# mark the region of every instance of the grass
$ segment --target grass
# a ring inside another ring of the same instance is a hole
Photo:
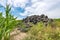
[[[56,19],[53,20],[58,21],[60,22],[60,18]]]
[[[35,25],[33,25],[33,26],[28,32],[29,36],[22,40],[60,40],[60,26],[59,22],[60,24],[60,19],[56,20],[58,19],[55,20],[54,18],[55,21],[54,22],[56,25],[56,27],[51,27],[51,25],[49,23],[47,27],[44,26],[43,23],[39,23]]]
[[[55,19],[55,23],[59,28],[60,26],[60,19]]]

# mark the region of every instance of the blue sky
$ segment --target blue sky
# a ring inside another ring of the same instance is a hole
[[[35,15],[39,15],[44,14],[48,16],[50,18],[60,18],[60,0],[0,0],[0,12],[3,12],[4,13],[4,7],[6,7],[6,2],[8,4],[12,7],[11,12],[13,16],[14,14],[14,17],[19,17],[16,19],[22,19],[28,16]],[[2,6],[3,6],[3,7],[2,8]],[[4,15],[5,14],[3,14],[3,15]]]

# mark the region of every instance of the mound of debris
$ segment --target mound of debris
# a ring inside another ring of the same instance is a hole
[[[41,15],[35,15],[29,16],[22,20],[25,26],[25,28],[21,28],[17,29],[20,30],[22,32],[27,32],[29,29],[30,28],[33,26],[29,23],[38,24],[36,23],[41,22],[46,26],[49,24],[47,23],[52,23],[53,21],[53,19],[47,18],[49,17],[43,14]]]
[[[42,22],[46,25],[44,26],[47,26],[48,22],[53,22],[53,19],[47,18],[49,17],[43,14],[41,15],[34,15],[27,17],[24,19],[23,18],[23,22],[29,25],[29,21],[30,22],[34,24],[37,24],[38,22]]]

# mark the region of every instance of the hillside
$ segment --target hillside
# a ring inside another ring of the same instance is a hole
[[[20,31],[20,33],[16,35],[20,35],[19,37],[17,36],[19,38],[16,40],[21,39],[22,36],[21,35],[23,35],[23,32],[24,34],[27,34],[27,35],[24,35],[26,37],[22,38],[22,40],[60,40],[60,19],[51,19],[54,20],[52,23],[48,22],[47,26],[44,25],[44,23],[41,21],[41,22],[38,22],[35,24],[31,22],[29,22],[28,27],[27,24],[23,20],[20,20],[17,26],[18,26],[17,29],[19,29],[17,31]],[[22,33],[22,34],[19,34]],[[30,26],[30,25],[32,25]],[[49,19],[49,18],[48,18]],[[28,35],[28,36],[27,35]],[[16,38],[16,37],[15,38]]]

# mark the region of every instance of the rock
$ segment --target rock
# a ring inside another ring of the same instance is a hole
[[[52,23],[53,19],[49,19],[48,16],[47,16],[43,14],[41,15],[34,15],[27,17],[24,19],[23,20],[24,23],[26,23],[30,22],[34,24],[36,24],[41,21],[47,25],[49,20],[50,21],[51,21]],[[30,26],[29,23],[28,26]]]
[[[26,28],[29,28],[33,26],[27,23],[25,24],[26,26]]]

